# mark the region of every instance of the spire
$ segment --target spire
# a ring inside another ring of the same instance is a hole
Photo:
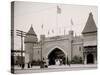
[[[86,24],[82,32],[84,35],[84,33],[95,32],[97,31],[97,29],[96,25],[94,21],[92,11],[91,13],[90,11],[89,16],[87,20]]]
[[[26,34],[27,35],[35,35],[36,37],[36,34],[32,26],[32,23],[31,26],[29,30]]]

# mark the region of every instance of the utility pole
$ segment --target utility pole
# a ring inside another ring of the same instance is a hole
[[[71,41],[71,60],[70,65],[72,63],[73,55],[73,43],[72,45],[73,41],[73,38]]]
[[[24,62],[23,57],[23,51],[24,53],[23,48],[23,37],[25,37],[26,32],[20,30],[16,30],[17,36],[20,36],[21,38],[21,67]]]
[[[41,69],[43,65],[42,56],[42,39],[41,42],[41,56],[40,54],[41,58]]]

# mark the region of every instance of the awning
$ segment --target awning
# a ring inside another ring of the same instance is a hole
[[[97,41],[96,40],[94,41],[87,41],[83,43],[83,46],[97,46]]]

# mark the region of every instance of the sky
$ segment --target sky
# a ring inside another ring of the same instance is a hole
[[[97,7],[95,6],[76,5],[60,4],[43,3],[26,2],[15,2],[14,9],[14,28],[15,32],[14,30],[15,36],[14,34],[15,39],[14,37],[15,42],[14,45],[15,45],[15,49],[19,49],[18,50],[21,48],[20,45],[20,37],[18,36],[16,36],[16,30],[21,30],[25,32],[28,32],[29,28],[30,30],[31,25],[33,26],[34,30],[37,35],[38,38],[38,40],[41,34],[45,34],[46,37],[50,37],[60,35],[64,35],[64,31],[66,36],[67,35],[69,30],[71,30],[72,29],[76,35],[81,35],[81,33],[85,25],[88,18],[90,12],[92,12],[94,20],[95,20],[96,26],[98,22],[97,21],[98,15],[97,11]],[[61,10],[61,13],[57,13],[57,7],[58,5]],[[71,19],[73,23],[73,24],[72,26]],[[42,29],[42,25],[43,23],[43,27]]]

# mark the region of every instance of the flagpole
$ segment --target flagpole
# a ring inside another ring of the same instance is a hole
[[[48,30],[48,38],[50,33]]]
[[[43,23],[41,26],[42,32],[42,36],[43,34]]]
[[[57,37],[58,35],[58,18],[57,20],[58,16],[58,11],[56,15],[56,19],[57,31]]]
[[[64,29],[64,36],[65,34],[65,27]]]
[[[43,59],[42,54],[42,45],[43,41],[42,43],[43,39],[40,40],[41,50],[41,55],[40,53],[41,61],[40,67],[42,70],[43,66],[43,62],[42,57]],[[43,23],[41,26],[42,32],[41,37],[43,34]]]
[[[57,36],[59,34],[59,30],[58,21],[58,15],[61,14],[61,9],[57,4],[57,12],[56,19],[57,31]]]
[[[71,32],[72,30],[72,21],[71,23]],[[72,20],[72,19],[71,18],[71,20]]]
[[[60,12],[61,10],[57,4],[57,8],[56,6],[57,10],[56,19],[57,31],[57,37],[59,32],[58,21],[58,14],[62,13]]]
[[[73,21],[71,17],[71,30],[72,32]]]
[[[57,36],[58,34],[58,18],[57,20],[58,16],[58,4],[57,6],[57,10],[56,19],[57,31]]]

